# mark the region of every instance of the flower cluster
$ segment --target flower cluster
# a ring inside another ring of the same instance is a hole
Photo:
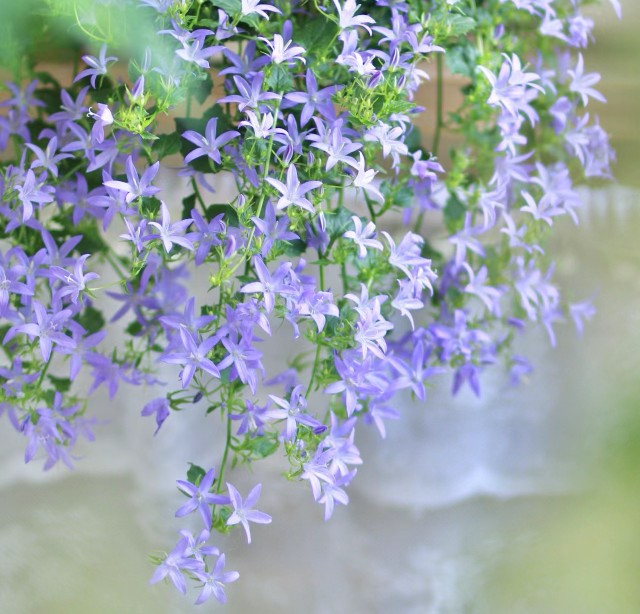
[[[198,534],[182,529],[176,547],[158,559],[152,583],[167,577],[183,593],[188,579],[200,586],[199,604],[212,596],[224,603],[224,586],[240,576],[225,570],[225,555],[210,543],[213,531],[227,533],[240,524],[251,543],[250,523],[268,524],[272,517],[255,508],[262,488],[258,483],[244,496],[225,478],[232,467],[281,452],[289,480],[306,483],[327,518],[348,501],[347,489],[362,461],[355,432],[372,424],[384,439],[386,421],[398,419],[402,394],[426,401],[429,381],[443,373],[452,373],[452,395],[466,386],[479,396],[483,372],[491,365],[504,364],[514,382],[531,370],[525,358],[514,354],[513,341],[527,327],[541,323],[555,344],[554,325],[570,317],[579,331],[594,312],[588,301],[568,303],[555,283],[547,241],[560,216],[578,223],[581,200],[575,185],[589,178],[610,178],[614,154],[593,110],[605,97],[596,89],[600,76],[585,70],[583,51],[592,39],[593,21],[580,12],[582,0],[371,0],[275,1],[274,5],[253,0],[131,0],[92,2],[42,3],[87,36],[74,80],[67,85],[33,69],[35,62],[17,61],[0,116],[0,338],[0,413],[26,441],[25,462],[43,456],[45,468],[74,462],[73,449],[79,438],[93,439],[89,394],[103,385],[112,399],[123,385],[163,385],[164,392],[141,408],[142,416],[154,416],[157,434],[166,420],[188,407],[223,416],[226,444],[220,455],[192,465],[177,487],[184,499],[175,515],[201,517]],[[293,348],[287,370],[278,374],[264,363],[261,342],[281,327]],[[157,177],[177,163],[189,187],[181,204],[166,200]],[[436,124],[419,131],[421,107],[416,101],[421,86],[436,92]],[[464,95],[459,108],[444,113],[443,81],[448,74],[460,80]],[[193,295],[188,279],[198,269],[210,279],[207,295]],[[222,175],[234,181],[234,195],[221,203],[214,187]],[[122,323],[127,341],[115,349],[107,345],[107,330]],[[177,377],[171,385],[157,380],[160,365],[173,365]],[[453,138],[461,144],[439,159],[441,142]]]

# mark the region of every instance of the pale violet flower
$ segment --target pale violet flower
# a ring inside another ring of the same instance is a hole
[[[349,230],[342,235],[346,238],[351,239],[356,243],[358,250],[358,257],[362,259],[367,255],[367,247],[382,251],[383,247],[382,243],[374,238],[376,234],[376,228],[374,223],[370,221],[364,227],[360,218],[356,216],[352,216],[354,230]]]
[[[226,524],[230,526],[238,524],[242,525],[245,531],[248,543],[251,544],[251,536],[249,522],[261,524],[269,524],[272,520],[271,516],[263,512],[253,509],[257,502],[261,491],[261,484],[256,485],[250,492],[244,502],[239,492],[233,485],[227,483],[228,491],[234,510],[227,520]]]
[[[381,201],[384,201],[384,196],[376,186],[372,183],[378,171],[371,169],[367,170],[365,167],[365,160],[363,155],[359,151],[359,159],[357,169],[357,174],[353,180],[352,185],[357,188],[361,188]]]
[[[269,177],[265,180],[280,192],[281,196],[276,205],[276,210],[281,210],[291,205],[295,205],[314,214],[314,209],[312,203],[304,195],[314,189],[322,186],[321,181],[309,181],[301,184],[298,178],[296,167],[294,165],[290,165],[287,171],[286,184],[278,180]]]
[[[306,60],[302,57],[299,56],[306,51],[302,46],[292,46],[292,41],[290,40],[285,43],[283,37],[279,34],[274,34],[273,41],[270,40],[264,37],[259,37],[271,50],[271,59],[276,64],[287,63],[298,60],[306,64]]]
[[[267,11],[281,13],[281,11],[277,8],[268,4],[260,4],[260,0],[241,0],[241,15],[246,16],[256,13],[266,19],[270,18],[269,17]]]

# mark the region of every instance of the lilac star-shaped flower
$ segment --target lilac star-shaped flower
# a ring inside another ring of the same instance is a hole
[[[212,523],[212,516],[211,505],[219,504],[224,505],[230,502],[229,497],[222,495],[210,492],[215,478],[215,468],[211,468],[202,478],[199,484],[195,485],[190,482],[182,480],[176,480],[178,487],[182,492],[191,498],[177,510],[175,514],[176,517],[181,517],[198,510],[204,523],[205,528],[209,530]]]
[[[224,590],[224,585],[236,581],[239,577],[239,573],[235,571],[224,572],[225,560],[225,555],[221,554],[217,561],[213,571],[208,573],[198,572],[195,574],[198,579],[204,583],[200,594],[195,603],[198,605],[206,601],[213,595],[222,604],[226,603],[226,596]]]
[[[277,210],[281,210],[291,205],[297,206],[314,214],[314,209],[312,203],[304,195],[314,189],[322,186],[322,182],[318,181],[311,181],[300,183],[295,165],[290,165],[287,171],[286,184],[278,180],[269,177],[265,180],[269,183],[282,194],[276,205]]]
[[[261,491],[261,484],[256,485],[250,492],[245,501],[243,502],[241,495],[235,487],[229,483],[227,483],[228,490],[234,510],[228,519],[226,524],[230,526],[238,524],[242,524],[247,537],[248,543],[251,543],[251,538],[249,522],[254,522],[260,524],[269,524],[272,520],[271,516],[263,512],[253,509],[259,498]]]
[[[165,250],[168,254],[175,244],[179,245],[189,250],[194,250],[193,242],[188,238],[184,236],[184,232],[187,227],[192,224],[193,219],[182,220],[172,224],[170,218],[169,210],[163,202],[161,208],[162,223],[154,222],[149,222],[148,225],[156,228],[158,232],[145,237],[145,241],[156,239],[161,239]]]
[[[240,133],[234,130],[225,132],[218,136],[216,135],[218,118],[214,117],[207,122],[205,129],[205,137],[192,130],[185,131],[182,135],[182,137],[194,144],[196,148],[185,156],[185,164],[202,156],[206,155],[219,165],[221,161],[220,149],[223,145],[240,136]]]
[[[274,309],[276,294],[287,295],[292,295],[296,293],[295,289],[283,281],[290,271],[291,263],[282,262],[272,276],[261,257],[257,256],[254,259],[254,265],[259,282],[251,282],[240,289],[241,293],[262,293],[264,297],[265,308],[268,314]]]
[[[83,61],[91,67],[80,72],[74,79],[74,83],[85,77],[90,76],[91,87],[96,88],[96,77],[108,74],[107,73],[107,64],[111,62],[117,61],[118,58],[113,56],[106,57],[106,44],[102,45],[102,46],[98,57],[87,55],[82,57]]]
[[[128,204],[140,198],[153,196],[161,190],[151,184],[159,169],[160,164],[159,161],[155,163],[144,171],[140,178],[134,164],[132,156],[128,156],[125,165],[126,168],[127,182],[112,180],[103,181],[103,185],[110,188],[126,192],[126,203]]]

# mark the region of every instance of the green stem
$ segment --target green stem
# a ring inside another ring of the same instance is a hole
[[[363,189],[363,193],[367,207],[373,223],[376,224],[376,221],[377,217],[375,212],[373,208],[373,205],[366,192]]]
[[[229,399],[227,399],[227,413],[226,418],[227,422],[226,429],[226,435],[225,446],[221,462],[216,485],[216,493],[220,493],[223,487],[224,477],[231,440],[231,420],[229,416],[229,404],[228,406]]]
[[[119,264],[112,254],[113,252],[109,251],[105,253],[105,258],[122,279],[122,281],[127,280],[129,276],[121,269]]]
[[[443,58],[441,53],[438,53],[436,59],[437,74],[436,95],[436,127],[432,147],[432,156],[437,156],[440,142],[442,128],[444,123],[443,118]]]
[[[346,265],[343,261],[341,264],[341,275],[343,290],[343,294],[346,294],[348,291],[348,283]]]
[[[262,208],[266,199],[267,194],[264,189],[270,168],[274,137],[274,133],[272,133],[269,140],[268,144],[266,157],[264,165],[262,180],[263,190],[256,212],[256,216],[259,218],[261,216]],[[255,234],[255,225],[253,225],[248,239],[243,258],[236,263],[229,273],[233,273],[240,265],[245,260],[245,273],[248,273],[248,265],[250,257],[246,258],[252,245]],[[277,122],[277,116],[282,97],[282,93],[276,102],[274,109],[274,126]]]
[[[321,344],[317,344],[312,371],[309,382],[308,386],[305,393],[305,398],[308,397],[313,385],[318,367],[320,358],[321,348]]]
[[[317,344],[312,371],[307,389],[304,397],[308,397],[313,385],[319,363],[321,350],[321,345]],[[320,286],[319,290],[323,292],[324,286],[324,267],[321,263],[319,266],[319,280]]]
[[[52,351],[39,378],[36,384],[36,389],[40,389],[42,383],[52,361],[53,356],[53,352]]]
[[[200,204],[202,208],[204,213],[206,214],[206,206],[204,202],[196,182],[194,177],[192,177],[191,180],[191,184],[195,194],[197,200]]]

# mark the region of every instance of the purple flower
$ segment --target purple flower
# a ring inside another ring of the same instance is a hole
[[[343,30],[353,27],[363,26],[371,37],[372,32],[368,25],[369,24],[374,24],[375,20],[371,17],[367,15],[362,15],[354,16],[360,7],[355,0],[346,0],[342,8],[337,0],[333,0],[339,15],[339,27]]]
[[[169,403],[166,397],[159,397],[147,403],[143,408],[141,412],[141,416],[147,416],[154,415],[157,427],[154,433],[154,437],[157,434],[165,420],[167,419],[170,414],[169,409]]]
[[[589,320],[596,314],[596,310],[591,301],[587,300],[579,303],[574,303],[569,305],[569,313],[575,325],[577,331],[579,335],[582,335],[584,327],[583,320]]]
[[[251,491],[244,502],[238,490],[231,484],[227,483],[228,490],[234,510],[227,520],[226,525],[231,526],[238,524],[242,524],[246,534],[248,543],[251,544],[251,538],[249,522],[254,522],[260,524],[269,524],[272,520],[271,516],[263,512],[253,509],[259,498],[261,491],[261,484],[256,485]]]
[[[98,103],[97,106],[97,113],[92,111],[90,106],[87,116],[94,119],[95,121],[94,125],[91,131],[91,142],[94,144],[100,144],[104,142],[104,127],[107,126],[112,125],[114,120],[112,112],[106,104]],[[64,148],[63,150],[68,150],[68,148]]]
[[[346,238],[351,239],[356,243],[358,250],[358,257],[362,259],[367,255],[367,247],[382,251],[383,249],[381,242],[375,239],[376,231],[375,233],[376,228],[374,222],[368,222],[364,228],[360,218],[356,216],[352,216],[352,220],[354,225],[354,230],[349,230],[342,235]]]
[[[285,100],[295,104],[300,104],[304,105],[301,112],[300,126],[305,126],[314,114],[317,108],[326,109],[326,106],[331,104],[331,96],[343,86],[329,86],[322,89],[318,89],[317,81],[311,69],[307,69],[305,81],[307,92],[292,92],[285,95]]]
[[[372,183],[378,171],[372,169],[366,170],[365,166],[366,164],[364,157],[360,152],[359,155],[359,160],[356,168],[357,174],[353,180],[352,185],[357,188],[362,188],[366,192],[382,202],[384,202],[384,196],[376,186]]]
[[[32,322],[15,326],[10,329],[5,337],[5,342],[11,338],[18,332],[24,333],[33,339],[37,337],[39,340],[39,345],[42,357],[45,362],[50,358],[53,344],[68,348],[72,348],[76,345],[72,338],[63,333],[62,330],[67,321],[71,318],[73,312],[69,309],[64,309],[50,314],[40,302],[33,300],[33,315],[35,315],[36,322]]]
[[[21,276],[17,269],[12,267],[4,268],[0,263],[0,317],[5,315],[11,294],[17,294],[23,296],[33,296],[34,292],[29,286],[16,280]]]
[[[299,56],[306,51],[303,47],[297,46],[292,46],[292,41],[290,40],[285,43],[283,37],[279,34],[273,34],[273,41],[270,40],[264,37],[258,37],[271,49],[271,61],[276,64],[286,63],[288,65],[297,60],[306,63],[305,59]]]
[[[426,393],[424,383],[426,379],[436,374],[443,373],[446,369],[439,367],[426,367],[430,353],[425,346],[424,341],[418,340],[411,354],[411,360],[409,364],[394,357],[390,358],[391,365],[398,371],[399,377],[394,380],[394,388],[401,388],[410,387],[417,398],[422,401],[425,401]]]
[[[341,121],[324,134],[324,138],[321,141],[316,135],[312,135],[308,138],[313,141],[311,146],[321,150],[328,154],[325,170],[329,171],[332,168],[339,162],[345,163],[358,170],[358,176],[354,181],[354,185],[357,179],[357,187],[362,187],[370,190],[373,186],[366,187],[375,176],[377,171],[365,171],[362,160],[360,166],[356,160],[350,155],[363,147],[361,143],[354,143],[343,135]],[[322,125],[319,121],[316,125]]]
[[[52,266],[50,270],[52,275],[57,279],[66,284],[56,291],[56,295],[60,298],[69,296],[72,303],[77,304],[80,298],[81,293],[85,292],[87,282],[100,277],[96,272],[84,273],[83,269],[85,261],[91,256],[87,253],[76,260],[73,273],[68,272],[66,269],[56,266]]]
[[[286,262],[281,263],[272,276],[260,256],[254,256],[254,266],[259,281],[254,282],[244,285],[239,291],[243,293],[263,293],[266,312],[270,314],[274,307],[276,295],[292,295],[296,292],[295,288],[285,281],[290,272],[291,264]]]
[[[281,210],[291,205],[297,206],[314,214],[314,209],[312,203],[304,195],[314,189],[322,186],[321,181],[311,181],[300,183],[295,165],[290,165],[287,171],[286,185],[280,181],[269,177],[265,180],[279,191],[281,195],[276,205],[276,209]]]
[[[42,179],[37,180],[34,173],[31,169],[27,171],[22,184],[17,186],[18,197],[22,204],[23,208],[22,220],[25,222],[33,217],[34,203],[42,205],[53,201],[54,187],[42,184]]]
[[[208,61],[208,58],[224,49],[223,45],[218,45],[204,48],[204,38],[196,38],[188,40],[182,40],[183,48],[176,51],[176,54],[184,60],[188,62],[192,62],[204,69],[209,69],[210,65]]]
[[[269,395],[272,401],[278,405],[281,409],[276,409],[268,410],[265,417],[274,420],[278,420],[282,419],[286,420],[284,434],[285,441],[292,441],[295,437],[298,424],[302,424],[315,430],[323,427],[324,425],[316,419],[309,415],[302,412],[306,407],[306,399],[302,392],[302,386],[298,385],[292,390],[288,401],[279,397],[273,395]]]
[[[219,556],[220,552],[217,547],[210,545],[206,545],[210,537],[210,531],[206,529],[202,529],[196,538],[189,530],[181,530],[180,533],[187,541],[187,545],[184,552],[186,556],[193,557],[199,561],[204,561],[205,556]]]
[[[262,237],[262,241],[261,254],[264,259],[268,253],[276,240],[289,241],[299,239],[299,236],[295,233],[288,230],[290,220],[286,214],[277,219],[276,212],[270,200],[269,200],[265,208],[264,219],[254,216],[251,219]]]
[[[191,498],[176,511],[176,517],[182,517],[197,510],[200,514],[204,523],[205,529],[209,530],[212,523],[212,516],[211,505],[219,504],[224,505],[230,502],[229,497],[222,495],[210,492],[215,478],[215,468],[211,468],[202,478],[198,485],[182,480],[176,480],[179,489],[185,494]]]
[[[140,198],[151,197],[160,191],[160,189],[150,185],[158,171],[160,165],[159,161],[154,164],[145,170],[140,178],[136,169],[132,156],[128,156],[125,164],[126,168],[127,182],[112,180],[103,181],[103,185],[109,188],[122,191],[126,193],[126,203],[128,204]]]
[[[266,406],[261,406],[254,403],[247,399],[245,402],[245,411],[239,414],[230,414],[229,416],[232,420],[241,421],[237,431],[237,435],[242,435],[246,433],[254,434],[259,436],[263,434],[262,428],[267,421],[265,414],[267,410]]]
[[[109,398],[113,399],[119,387],[120,380],[126,381],[132,383],[132,379],[126,376],[127,366],[121,365],[105,356],[94,352],[87,352],[85,355],[85,360],[92,368],[91,374],[94,379],[89,391],[90,393],[97,389],[103,382],[108,388]]]
[[[544,88],[534,82],[540,80],[540,76],[534,72],[524,73],[522,67],[521,60],[514,54],[510,57],[504,55],[505,59],[497,76],[485,67],[477,66],[490,83],[492,90],[487,102],[491,106],[501,106],[505,111],[514,116],[522,112],[527,116],[533,125],[537,121],[538,115],[529,103],[532,97],[532,92],[539,91],[544,92]]]
[[[158,232],[145,237],[144,241],[149,241],[155,239],[160,239],[166,252],[168,253],[172,250],[174,243],[186,249],[193,251],[194,247],[192,241],[183,235],[186,228],[192,224],[193,219],[182,220],[172,224],[170,218],[170,214],[164,202],[161,205],[161,223],[153,222],[147,224],[156,228]]]
[[[100,50],[99,57],[88,55],[82,57],[83,61],[91,67],[80,72],[73,80],[74,83],[88,76],[91,76],[91,85],[94,89],[96,86],[96,77],[106,75],[108,71],[107,68],[107,64],[118,60],[119,59],[113,56],[106,57],[106,44],[103,44]]]
[[[198,244],[194,260],[196,265],[200,265],[204,262],[212,247],[223,244],[223,240],[220,235],[224,234],[226,230],[226,224],[222,221],[224,216],[220,214],[216,216],[208,223],[195,208],[191,210],[191,218],[196,229],[196,231],[189,234],[187,238],[191,241],[197,242]]]
[[[483,265],[476,275],[466,261],[463,265],[469,276],[469,282],[464,288],[464,292],[477,296],[484,304],[489,312],[497,317],[501,316],[500,299],[503,293],[501,289],[486,285],[488,275],[488,271],[487,267]]]
[[[266,19],[270,19],[267,11],[282,13],[278,8],[268,4],[260,4],[260,0],[241,0],[241,15],[246,16],[256,13]]]
[[[362,357],[366,358],[368,350],[380,358],[384,358],[384,354],[387,349],[386,342],[384,338],[389,330],[393,329],[393,324],[384,319],[380,312],[380,303],[374,298],[373,305],[369,308],[364,308],[356,307],[360,317],[357,322],[354,336],[354,340],[360,345],[362,353]]]
[[[167,354],[162,357],[160,361],[172,364],[183,365],[180,375],[183,389],[187,387],[191,381],[195,373],[196,369],[200,369],[219,379],[220,375],[219,370],[213,362],[207,358],[208,354],[218,341],[218,336],[212,336],[199,343],[191,332],[181,327],[179,333],[182,344],[182,348],[178,351]]]
[[[247,109],[259,109],[261,102],[269,100],[276,100],[280,98],[278,94],[271,92],[262,92],[262,86],[264,78],[264,73],[256,73],[249,84],[242,76],[234,76],[233,80],[240,95],[228,95],[218,100],[218,103],[223,103],[234,102],[238,104],[239,111],[243,112]]]
[[[36,158],[31,164],[29,168],[33,169],[42,167],[46,170],[54,177],[58,178],[58,172],[57,163],[62,160],[72,157],[72,155],[63,153],[56,154],[58,140],[56,136],[52,136],[44,152],[42,149],[31,143],[26,143],[26,146],[35,154]]]
[[[592,87],[600,81],[601,77],[598,73],[594,73],[584,74],[584,61],[582,53],[579,53],[578,59],[576,67],[568,71],[571,81],[569,88],[572,92],[577,93],[581,98],[583,105],[587,107],[589,97],[593,98],[602,102],[606,102],[606,98],[598,91]]]
[[[184,554],[189,542],[183,535],[174,548],[164,559],[158,566],[150,579],[149,583],[154,584],[168,576],[174,585],[181,593],[186,594],[187,588],[185,580],[183,575],[183,571],[194,573],[203,568],[203,562]]]
[[[424,308],[424,303],[419,297],[415,295],[413,285],[410,281],[404,280],[397,280],[400,288],[397,294],[392,301],[391,305],[400,312],[400,314],[408,318],[411,324],[413,330],[415,326],[411,310],[418,310]]]
[[[236,131],[228,131],[216,137],[218,118],[212,117],[206,124],[204,137],[195,131],[189,130],[184,132],[181,136],[197,146],[195,149],[186,155],[184,160],[187,164],[193,160],[206,155],[218,164],[221,164],[221,157],[219,149],[225,144],[238,137],[240,133]]]
[[[230,337],[223,337],[221,340],[222,344],[229,353],[218,365],[218,369],[224,369],[232,365],[241,381],[249,386],[254,395],[257,388],[256,371],[260,366],[260,360],[262,353],[251,346],[251,340],[243,337],[238,343]]]
[[[349,500],[348,496],[342,487],[348,485],[355,476],[357,470],[355,469],[345,475],[337,477],[333,483],[321,483],[322,494],[317,501],[325,505],[325,512],[324,517],[325,521],[329,520],[333,513],[336,501],[343,505],[348,505]]]
[[[206,601],[213,595],[222,604],[226,603],[226,596],[224,590],[224,585],[236,581],[239,577],[239,573],[235,571],[224,572],[225,560],[225,556],[223,553],[218,559],[212,572],[197,572],[196,577],[204,583],[200,594],[195,603],[198,605]]]

